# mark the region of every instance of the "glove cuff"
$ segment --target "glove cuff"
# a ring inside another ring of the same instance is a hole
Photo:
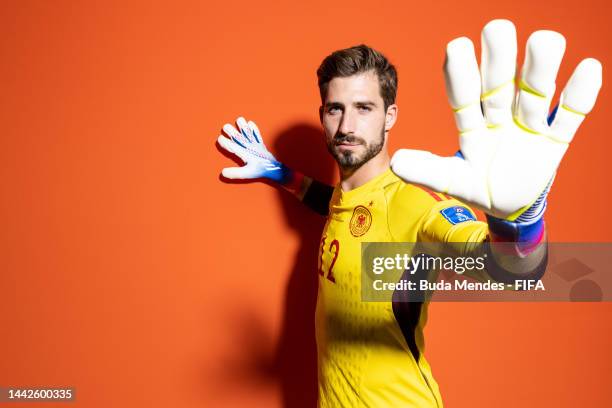
[[[489,235],[492,242],[512,242],[516,244],[516,248],[520,254],[526,255],[533,251],[539,245],[543,239],[545,230],[545,224],[543,215],[546,205],[545,205],[537,218],[524,222],[515,222],[502,219],[486,214],[489,230]]]
[[[540,243],[543,239],[545,230],[545,223],[543,218],[547,205],[547,196],[550,190],[554,177],[554,175],[535,202],[514,220],[501,219],[488,214],[486,214],[487,220],[489,227],[490,238],[492,242],[514,242],[516,245],[516,250],[521,254],[526,255],[532,252]]]

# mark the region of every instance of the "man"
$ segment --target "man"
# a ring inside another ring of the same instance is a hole
[[[360,295],[361,242],[420,242],[461,243],[460,253],[471,254],[484,242],[512,242],[516,263],[504,264],[503,255],[491,249],[486,272],[497,281],[510,282],[516,279],[537,279],[544,273],[546,262],[546,237],[543,218],[548,193],[557,168],[577,128],[593,106],[601,84],[601,65],[594,59],[581,61],[561,96],[560,106],[547,118],[565,43],[560,33],[539,30],[530,37],[521,79],[515,92],[516,36],[514,25],[506,20],[493,20],[483,29],[481,70],[477,65],[472,43],[466,38],[456,39],[448,44],[445,68],[447,89],[460,134],[460,150],[455,157],[442,158],[423,151],[401,150],[391,159],[387,150],[389,133],[397,120],[398,108],[396,104],[397,76],[395,69],[382,54],[364,45],[334,52],[324,60],[317,72],[322,102],[319,113],[328,149],[338,164],[341,182],[333,189],[287,168],[268,153],[256,124],[238,118],[237,127],[223,126],[230,139],[220,136],[219,145],[243,159],[245,167],[224,169],[224,177],[246,179],[265,177],[277,182],[315,210],[328,215],[320,246],[319,288],[316,317],[317,344],[319,359],[319,405],[323,407],[442,407],[442,398],[423,353],[423,329],[427,313],[427,303],[382,302],[363,302]],[[488,223],[480,222],[464,203],[485,211]]]

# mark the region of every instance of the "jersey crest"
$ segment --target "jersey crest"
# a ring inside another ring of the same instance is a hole
[[[358,237],[363,235],[368,232],[372,222],[372,216],[369,210],[364,206],[360,205],[355,208],[349,224],[350,232],[354,237]]]

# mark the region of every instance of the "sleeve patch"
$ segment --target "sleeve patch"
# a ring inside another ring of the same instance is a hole
[[[449,222],[453,225],[464,222],[469,221],[476,221],[475,217],[470,210],[465,207],[459,206],[452,206],[454,207],[449,207],[441,210],[440,212],[448,222]]]

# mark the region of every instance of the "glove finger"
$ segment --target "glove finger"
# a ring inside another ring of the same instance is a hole
[[[483,183],[476,177],[476,173],[467,161],[459,157],[441,157],[425,151],[402,149],[395,153],[391,161],[391,169],[406,182],[419,184],[439,192],[447,193],[467,203],[482,208],[489,207],[489,201],[486,190],[482,187]]]
[[[486,121],[488,125],[493,127],[512,122],[512,106],[515,95],[514,77],[516,70],[517,46],[516,29],[513,23],[508,20],[493,20],[483,28],[481,36],[482,51],[481,56],[482,104]]]
[[[454,112],[456,124],[459,132],[466,132],[484,127],[485,124],[480,105],[480,97],[481,93],[480,76],[472,42],[467,37],[460,37],[448,43],[446,51],[446,58],[444,67],[446,88],[450,104]]]
[[[240,158],[243,162],[247,163],[250,155],[247,150],[238,144],[231,140],[221,135],[216,139],[220,146],[227,151],[234,154]]]
[[[248,124],[251,130],[253,137],[255,140],[255,142],[259,143],[264,144],[261,134],[257,126],[253,121],[249,121]]]
[[[257,177],[252,170],[247,165],[242,167],[237,167],[223,168],[222,173],[223,177],[230,179],[252,179]]]
[[[276,163],[277,159],[269,151],[266,147],[260,132],[257,126],[254,122],[250,121],[249,120],[248,124],[252,132],[252,136],[255,141],[254,145],[256,149],[260,152],[261,157]]]
[[[552,133],[557,140],[568,143],[572,141],[575,133],[587,114],[592,110],[602,84],[602,68],[601,64],[598,60],[591,58],[587,58],[579,63],[563,91],[560,99],[560,103],[551,127]]]
[[[231,139],[233,141],[239,145],[244,148],[246,148],[246,146],[250,144],[249,142],[233,125],[229,124],[225,124],[223,127],[223,130]]]
[[[253,143],[254,139],[252,135],[252,131],[246,121],[243,117],[238,117],[236,121],[239,130],[243,137],[251,143]]]
[[[565,38],[557,32],[545,30],[541,30],[533,33],[528,39],[525,60],[523,65],[522,78],[519,85],[516,118],[519,126],[533,133],[550,134],[547,120],[551,100],[556,88],[555,81],[565,49]]]

